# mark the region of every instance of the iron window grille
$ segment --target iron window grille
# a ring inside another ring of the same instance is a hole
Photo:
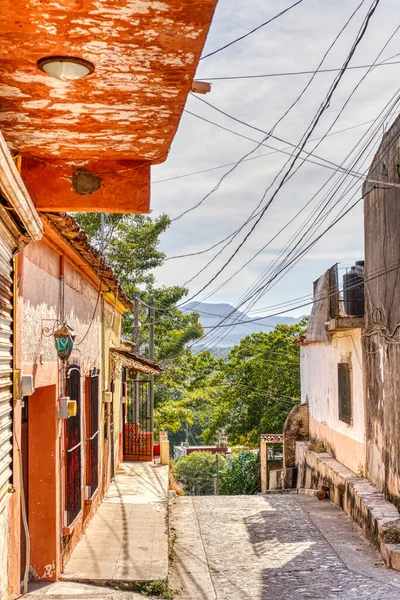
[[[352,373],[351,364],[343,362],[338,364],[338,393],[339,415],[339,420],[351,425],[353,421],[352,416]]]
[[[65,526],[69,526],[76,518],[81,510],[82,505],[81,484],[81,463],[82,459],[81,452],[82,443],[81,434],[81,382],[80,367],[76,365],[72,365],[68,367],[67,376],[67,393],[71,400],[77,401],[77,413],[75,417],[71,417],[66,420],[66,483],[65,506],[66,522]]]
[[[86,449],[86,459],[87,469],[86,473],[87,497],[92,498],[98,487],[99,479],[99,409],[99,369],[95,368],[91,370],[87,388],[88,393],[87,406],[87,426]]]

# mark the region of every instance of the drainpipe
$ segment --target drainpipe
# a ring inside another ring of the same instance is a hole
[[[65,321],[65,291],[64,268],[64,255],[61,255],[60,258],[60,319],[63,324]],[[65,362],[63,359],[61,367],[61,392],[60,396],[65,396]]]
[[[64,269],[65,264],[64,259],[64,255],[61,255],[60,258],[60,320],[64,325],[65,319],[65,290]],[[61,392],[60,396],[65,396],[65,361],[62,361],[61,372]]]

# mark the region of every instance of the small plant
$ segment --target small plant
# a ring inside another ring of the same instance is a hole
[[[364,472],[363,465],[360,463],[359,462],[357,471],[356,473],[357,477],[364,478]]]
[[[389,544],[400,544],[400,527],[398,526],[390,526],[385,528],[381,531],[380,536],[384,543]]]
[[[316,438],[310,438],[310,443],[308,447],[309,450],[312,451],[319,453],[325,453],[328,451],[327,447],[323,441],[319,440]]]
[[[166,600],[173,600],[177,595],[181,593],[181,590],[174,589],[170,588],[166,580],[156,580],[148,583],[134,582],[119,584],[118,588],[127,591],[133,591],[147,597],[154,597]]]
[[[169,563],[173,562],[176,557],[176,554],[174,548],[177,538],[178,537],[176,532],[174,528],[171,528],[171,532],[172,532],[169,539]]]

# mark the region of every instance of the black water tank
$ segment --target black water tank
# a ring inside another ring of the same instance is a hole
[[[348,316],[357,316],[359,317],[364,316],[364,260],[360,261],[357,261],[343,277],[343,284],[344,306],[345,311]]]

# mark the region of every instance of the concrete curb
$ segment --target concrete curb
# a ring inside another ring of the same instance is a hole
[[[400,513],[393,504],[386,500],[383,494],[366,479],[357,475],[327,453],[318,453],[308,450],[308,442],[299,442],[296,449],[299,468],[298,482],[306,489],[318,489],[322,486],[329,487],[330,500],[341,507],[362,529],[364,533],[378,548],[387,566],[400,571],[400,544],[389,543],[384,541],[384,535],[391,531],[400,531]]]

